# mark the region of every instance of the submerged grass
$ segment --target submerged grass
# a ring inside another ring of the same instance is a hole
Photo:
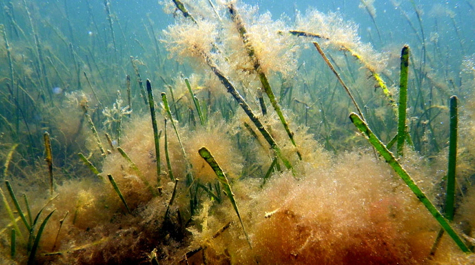
[[[200,120],[201,125],[204,126],[205,124],[205,119],[200,105],[199,100],[198,100],[193,92],[189,81],[188,78],[185,78],[184,80],[190,95],[194,104]]]
[[[10,150],[7,155],[5,160],[4,167],[3,178],[5,179],[7,176],[8,175],[8,171],[9,165],[12,159],[13,155],[13,154],[15,150],[18,146],[20,144],[14,144],[10,149]]]
[[[175,123],[173,119],[172,113],[171,113],[167,98],[166,93],[163,92],[161,93],[163,105],[166,113],[171,123],[174,130],[180,146],[183,156],[185,160],[187,172],[186,175],[187,177],[186,182],[188,186],[191,185],[194,179],[192,171],[192,165],[189,161],[188,156],[183,145],[181,138]]]
[[[16,232],[13,228],[11,231],[11,246],[10,255],[12,259],[14,259],[16,254]]]
[[[206,147],[202,147],[198,151],[200,155],[211,167],[215,173],[219,181],[223,187],[237,215],[250,248],[252,247],[249,237],[246,231],[236,202],[234,193],[232,191],[230,184],[226,175],[222,169],[213,156]]]
[[[446,198],[444,210],[445,216],[449,221],[453,221],[455,210],[455,190],[456,182],[457,148],[457,137],[458,119],[457,102],[458,98],[455,96],[450,97],[450,126],[449,146],[447,180]]]
[[[45,153],[45,160],[47,164],[48,168],[49,175],[50,189],[50,195],[52,196],[54,192],[54,184],[53,167],[53,163],[52,150],[50,138],[48,131],[44,133]]]
[[[255,51],[252,43],[248,37],[248,34],[243,21],[234,4],[230,3],[228,6],[228,12],[230,13],[232,21],[235,23],[241,39],[249,57],[254,70],[258,76],[260,81],[262,85],[262,88],[268,97],[282,124],[293,146],[297,147],[294,137],[294,133],[290,129],[289,125],[285,118],[279,103],[278,103],[272,88],[270,84],[266,74],[263,70],[258,56]],[[297,154],[300,160],[302,160],[302,154],[297,150]],[[263,113],[265,108],[261,107],[263,109]]]
[[[154,97],[153,96],[151,83],[149,79],[147,79],[146,82],[147,91],[148,95],[148,101],[151,115],[151,119],[154,137],[155,155],[156,164],[157,178],[158,185],[160,186],[161,180],[160,176],[161,174],[161,170],[160,149],[160,145],[159,147],[161,131],[159,132],[156,118],[155,105]]]
[[[34,236],[34,241],[30,252],[27,264],[30,265],[36,264],[36,260],[35,259],[41,237],[44,230],[48,221],[51,217],[55,211],[54,209],[52,212],[48,214],[41,224],[35,237]],[[37,219],[39,216],[41,212],[41,211],[39,212],[35,220],[34,224],[36,224]]]
[[[31,223],[28,223],[28,222],[23,211],[22,210],[17,199],[9,182],[10,181],[5,181],[5,184],[12,200],[17,210],[17,212],[20,216],[25,226],[28,231],[31,229]]]
[[[57,8],[64,18],[51,17],[46,21],[33,21],[41,16],[44,6],[37,1],[24,1],[18,5],[6,0],[5,26],[0,26],[4,44],[0,49],[0,56],[5,61],[0,80],[5,89],[0,91],[0,156],[9,196],[0,189],[5,211],[6,226],[0,233],[12,232],[0,245],[6,262],[100,264],[139,263],[148,261],[144,253],[152,251],[150,258],[153,264],[245,263],[242,259],[265,263],[281,250],[296,263],[301,263],[306,250],[315,251],[316,237],[322,242],[336,235],[305,223],[305,214],[291,207],[303,208],[303,202],[290,207],[289,187],[310,181],[323,182],[328,171],[338,170],[346,165],[329,166],[333,160],[320,150],[319,141],[326,141],[325,147],[337,153],[359,146],[361,142],[342,120],[352,108],[338,82],[345,88],[359,114],[351,114],[352,121],[404,181],[463,252],[471,253],[461,236],[469,241],[471,235],[457,234],[454,221],[465,213],[457,212],[455,173],[457,158],[457,131],[456,98],[451,99],[451,122],[450,137],[436,127],[445,109],[446,102],[435,96],[452,94],[462,80],[451,80],[452,68],[445,64],[432,71],[425,41],[421,10],[414,6],[421,30],[410,24],[423,46],[421,61],[413,58],[421,53],[416,46],[410,58],[408,45],[402,51],[399,105],[392,98],[391,89],[396,88],[395,76],[396,62],[383,56],[381,65],[367,59],[371,44],[347,41],[357,37],[356,25],[351,24],[332,29],[341,22],[336,14],[316,29],[292,30],[290,34],[307,38],[294,38],[285,33],[290,19],[272,20],[270,16],[236,2],[214,4],[212,0],[194,1],[169,0],[167,6],[185,17],[177,19],[178,30],[162,42],[179,47],[173,39],[206,39],[204,45],[198,41],[177,49],[181,65],[169,62],[156,33],[159,28],[153,11],[141,25],[145,27],[146,34],[129,35],[134,25],[118,19],[122,14],[112,12],[109,0],[98,3],[86,0],[88,11],[87,40],[74,33],[80,23],[64,2],[65,11],[56,3]],[[396,144],[399,159],[411,159],[411,151],[403,157],[403,145],[411,145],[408,124],[419,152],[425,146],[430,149],[424,162],[436,161],[449,137],[449,167],[443,212],[433,205],[388,149]],[[393,211],[399,209],[389,193],[388,202],[383,199],[365,208],[369,215],[356,216],[358,224],[368,218],[377,235],[364,237],[358,246],[380,240],[386,246],[393,246],[393,229],[378,225],[378,220],[386,220],[386,209],[390,209],[388,221],[407,228]],[[117,131],[105,122],[104,106],[112,104],[114,92],[120,90],[127,89],[127,104],[132,113],[124,108],[124,130],[121,136],[121,118],[112,122],[119,127]],[[41,214],[53,206],[42,206],[38,199],[45,196],[34,190],[47,190],[43,169],[37,158],[45,154],[50,176],[50,193],[59,195],[55,203],[57,215],[52,212],[42,221]],[[308,39],[319,41],[323,48],[335,45],[343,56],[335,55],[314,44],[325,62],[309,59],[303,45],[313,44]],[[33,216],[26,195],[20,205],[10,185],[14,181],[35,195],[33,209],[43,208]],[[290,229],[282,232],[281,238],[289,236],[289,245],[261,250],[287,223],[300,229],[292,235]],[[160,78],[171,100],[162,92],[162,106],[153,100],[151,81],[140,75]],[[115,192],[102,190],[95,179],[87,178],[92,173],[103,180],[106,174]],[[435,231],[427,225],[412,234],[412,229],[395,231],[411,237]],[[215,146],[228,150],[228,160],[214,152],[219,165],[207,148],[194,149],[205,145],[214,151]],[[269,229],[273,220],[278,220],[275,232],[259,239],[259,229]],[[397,134],[385,148],[368,127],[369,122],[376,134],[386,141],[397,130]],[[201,171],[212,167],[217,179],[205,180]],[[450,87],[438,86],[438,72],[452,82]],[[139,120],[149,110],[152,119],[153,141],[149,123]],[[99,6],[106,16],[96,23],[94,6]],[[185,87],[167,85],[185,75]],[[369,1],[361,1],[377,27]],[[295,63],[296,68],[270,68],[269,63],[290,65]],[[164,123],[157,122],[157,107],[163,107]],[[350,91],[343,81],[348,77],[353,87],[370,88]],[[166,171],[161,167],[160,149],[165,151]],[[345,198],[351,210],[356,204],[356,198]],[[372,257],[384,256],[385,249],[376,249]],[[344,212],[343,203],[337,202],[338,207],[328,211]],[[66,33],[55,23],[59,20],[65,21]],[[280,49],[293,55],[286,57],[272,51]],[[170,121],[178,141],[170,139]],[[234,145],[223,144],[213,134],[230,141]],[[240,226],[231,225],[234,214],[238,216]],[[133,39],[140,46],[135,49],[126,43]],[[416,90],[413,97],[406,92],[408,85]],[[275,112],[268,111],[264,92]],[[413,67],[415,74],[408,75],[409,58]],[[108,143],[107,149],[100,141],[105,133]],[[383,91],[384,96],[372,92],[372,86]],[[176,36],[190,28],[196,33]],[[457,37],[463,39],[452,17]],[[231,201],[232,208],[223,203],[225,196]],[[349,153],[350,160],[357,159],[358,153]],[[137,82],[132,84],[129,77],[135,73]],[[53,181],[53,152],[54,159],[56,187]],[[45,149],[41,148],[40,136],[44,137]],[[440,55],[444,44],[436,43]],[[465,98],[463,87],[456,94]],[[338,80],[326,72],[328,66]],[[231,97],[219,90],[223,85]],[[223,126],[217,135],[214,126]],[[359,241],[351,236],[344,241]],[[313,200],[308,207],[319,205]],[[346,67],[338,67],[344,59]],[[66,219],[70,210],[74,217]],[[328,252],[338,248],[335,243]],[[41,39],[51,33],[51,39]],[[53,137],[43,134],[46,129]],[[201,126],[195,125],[198,116]],[[182,51],[190,50],[191,56]]]
[[[397,153],[398,157],[403,157],[403,150],[407,132],[406,129],[406,119],[407,97],[408,75],[409,63],[410,49],[407,45],[403,47],[401,54],[401,58],[400,88],[398,116],[398,122],[397,145]]]
[[[3,203],[5,208],[7,212],[11,222],[17,234],[24,240],[24,238],[19,227],[15,218],[12,210],[4,193],[2,188],[0,188],[0,194],[2,197]]]
[[[164,122],[164,142],[165,156],[168,170],[168,174],[171,180],[175,182],[175,178],[173,172],[169,154],[168,143],[167,124],[167,119],[165,119]]]
[[[83,161],[86,166],[98,177],[101,179],[103,179],[103,178],[98,170],[92,163],[89,159],[84,156],[84,154],[80,153],[78,153],[79,158]]]
[[[318,43],[317,42],[313,42],[314,45],[317,50],[324,60],[327,65],[331,70],[334,74],[350,98],[352,102],[360,116],[364,121],[364,116],[359,106],[350,90],[342,79],[339,74],[333,66]]]
[[[148,189],[151,193],[154,196],[158,196],[158,194],[156,190],[154,189],[141,171],[137,166],[127,154],[121,147],[118,147],[117,149],[124,159],[128,162],[130,166],[136,173],[140,179]]]
[[[369,142],[395,171],[427,209],[437,221],[453,240],[462,251],[466,253],[473,253],[467,246],[462,239],[452,227],[449,223],[449,220],[442,215],[409,175],[399,163],[394,156],[376,136],[372,132],[366,123],[355,113],[351,113],[350,118],[353,123]]]
[[[133,214],[132,213],[123,195],[114,179],[112,175],[108,174],[108,178],[113,188],[121,200],[127,210],[128,213],[131,214]]]

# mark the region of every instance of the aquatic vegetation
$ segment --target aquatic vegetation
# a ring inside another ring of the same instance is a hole
[[[146,10],[112,1],[84,1],[73,7],[66,1],[43,2],[34,0],[6,1],[0,21],[0,102],[0,161],[2,176],[0,215],[0,260],[6,264],[315,264],[473,264],[475,197],[473,190],[475,151],[472,140],[475,136],[474,49],[465,39],[472,36],[461,27],[465,20],[463,11],[434,4],[426,16],[427,7],[417,1],[393,2],[394,11],[385,3],[368,0],[321,4],[328,12],[318,11],[319,6],[278,16],[276,12],[237,1],[189,0],[168,0],[146,5]],[[361,21],[352,22],[348,10],[359,12]],[[379,38],[375,40],[370,28],[375,28]],[[460,41],[455,49],[448,39]],[[338,11],[324,5],[339,6]],[[169,16],[161,16],[161,7]],[[393,19],[399,27],[391,27]]]

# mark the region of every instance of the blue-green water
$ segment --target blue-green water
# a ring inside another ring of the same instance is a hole
[[[215,0],[185,1],[168,1],[60,0],[54,1],[2,0],[0,16],[0,172],[2,199],[0,206],[0,264],[97,264],[180,263],[237,264],[390,264],[471,263],[473,255],[464,254],[446,233],[439,246],[435,243],[439,225],[347,117],[357,111],[386,146],[404,130],[403,152],[396,152],[396,143],[390,148],[442,215],[446,211],[449,133],[449,98],[455,94],[459,100],[457,164],[454,227],[470,249],[473,243],[474,173],[473,123],[475,76],[475,1],[382,0],[368,1],[239,1],[232,6]],[[399,123],[401,51],[406,44],[410,49],[406,120]],[[230,190],[197,152],[203,146],[209,148],[229,179]],[[44,234],[39,233],[43,219],[55,209],[50,219],[44,222]],[[109,182],[109,175],[116,179],[117,190]],[[5,181],[12,185],[19,207]],[[156,127],[151,123],[151,110],[156,116]]]

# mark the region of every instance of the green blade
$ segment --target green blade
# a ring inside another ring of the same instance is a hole
[[[372,132],[366,123],[355,113],[351,113],[350,118],[353,123],[364,136],[394,170],[423,204],[432,215],[439,223],[442,227],[450,236],[463,252],[467,253],[471,253],[471,250],[466,245],[461,238],[450,225],[448,220],[441,215],[441,214],[409,175],[399,163],[394,156],[384,145]]]

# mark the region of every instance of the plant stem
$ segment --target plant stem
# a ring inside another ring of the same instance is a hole
[[[159,134],[156,118],[155,108],[155,104],[152,91],[151,83],[149,79],[146,80],[146,84],[148,95],[148,101],[150,109],[151,115],[152,124],[154,136],[154,140],[156,159],[157,180],[159,187],[161,182],[160,176],[161,174],[160,155],[159,140],[161,132],[161,130]]]
[[[313,43],[317,50],[324,60],[325,62],[337,78],[338,80],[349,96],[359,114],[363,119],[364,121],[364,117],[363,114],[356,101],[349,89],[344,82],[334,67],[331,63],[328,58],[323,51],[320,46],[317,42],[313,42]]]
[[[115,180],[112,176],[113,175],[108,174],[108,178],[113,187],[115,191],[118,195],[121,200],[126,208],[129,214],[131,214],[131,211],[122,194]]]
[[[171,180],[173,181],[175,180],[173,172],[169,155],[168,146],[168,142],[167,125],[167,119],[165,119],[164,122],[164,128],[165,134],[164,138],[165,152],[166,161],[168,169],[168,173]]]
[[[191,163],[190,163],[187,155],[176,126],[171,113],[167,98],[166,93],[162,92],[161,94],[164,107],[168,117],[169,118],[171,122],[176,135],[181,149],[186,162],[187,168],[187,177],[186,182],[187,186],[191,185],[192,181],[193,183],[192,167]]]
[[[20,216],[24,224],[28,231],[31,229],[31,228],[28,222],[27,221],[25,216],[14,193],[9,181],[5,181],[6,186],[12,200],[18,213]]]
[[[84,163],[96,176],[103,180],[103,178],[100,174],[100,173],[96,167],[92,164],[92,162],[81,153],[78,153],[78,155],[80,158]]]
[[[157,193],[153,188],[145,177],[137,166],[130,158],[121,147],[118,147],[117,149],[122,156],[124,158],[128,161],[132,169],[136,172],[138,176],[142,181],[148,189],[149,189],[153,196],[157,196]]]
[[[410,50],[409,46],[405,45],[402,50],[401,55],[401,61],[400,66],[401,70],[400,77],[400,91],[399,98],[398,119],[398,123],[397,146],[397,153],[398,157],[403,157],[403,149],[407,131],[406,130],[406,119],[407,97],[408,74]]]
[[[448,166],[447,185],[446,194],[445,209],[444,207],[445,216],[449,221],[453,221],[454,214],[455,210],[455,194],[456,172],[457,146],[457,128],[458,124],[457,101],[458,98],[455,96],[450,97],[450,128],[449,143]]]
[[[46,162],[47,162],[49,174],[50,186],[50,194],[52,197],[54,190],[54,185],[53,168],[53,164],[52,151],[49,133],[47,132],[44,133],[45,151],[46,156],[45,158]]]
[[[468,253],[473,253],[467,246],[462,239],[451,226],[449,222],[437,209],[409,175],[399,163],[394,156],[373,133],[365,122],[355,113],[350,113],[350,119],[358,129],[393,169],[406,184],[432,215],[463,252]]]
[[[259,119],[254,113],[250,107],[234,86],[230,81],[219,69],[209,57],[209,56],[202,52],[202,55],[213,72],[218,78],[222,84],[226,87],[227,91],[231,94],[241,107],[248,116],[264,137],[276,154],[283,162],[287,169],[291,169],[295,177],[295,173],[291,164],[289,160],[288,160],[283,156],[280,148],[270,134],[265,128]]]
[[[211,167],[215,173],[220,183],[222,184],[225,191],[232,204],[235,211],[238,217],[250,248],[252,248],[249,237],[246,231],[241,217],[238,208],[236,201],[227,177],[222,169],[216,161],[213,156],[206,147],[202,147],[198,151],[200,155]]]
[[[204,126],[205,124],[205,122],[204,117],[202,112],[201,107],[198,100],[194,94],[193,92],[190,84],[188,78],[186,78],[184,79],[189,92],[198,114],[200,121],[201,125]]]
[[[290,139],[293,146],[296,147],[296,144],[294,138],[294,133],[290,130],[289,125],[284,116],[280,106],[276,99],[275,95],[268,80],[268,79],[261,66],[261,64],[252,44],[248,37],[247,31],[245,27],[244,22],[241,17],[238,13],[234,5],[232,3],[228,5],[228,10],[231,16],[231,18],[235,24],[239,33],[241,39],[246,49],[252,65],[260,80],[264,91],[267,95],[283,126],[287,134]],[[301,161],[302,157],[298,150],[296,150],[298,156]]]

